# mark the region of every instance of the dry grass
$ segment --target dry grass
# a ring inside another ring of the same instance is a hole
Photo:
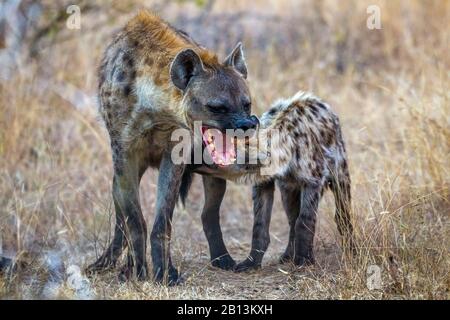
[[[261,270],[244,274],[234,274],[209,267],[209,254],[200,219],[203,191],[197,178],[186,208],[175,209],[173,257],[186,279],[185,285],[174,288],[161,287],[150,282],[120,284],[114,272],[90,279],[96,298],[117,299],[173,299],[252,298],[256,299],[379,298],[449,299],[450,199],[450,72],[449,39],[450,3],[446,1],[289,1],[271,1],[257,0],[250,9],[237,1],[217,1],[209,15],[226,17],[242,11],[235,23],[210,17],[199,27],[182,18],[199,16],[201,9],[190,3],[175,3],[165,6],[153,1],[166,17],[180,27],[185,27],[197,38],[203,38],[223,55],[238,38],[243,38],[249,65],[251,85],[258,115],[276,98],[291,95],[300,89],[311,90],[332,104],[340,116],[350,157],[355,225],[361,252],[355,260],[345,259],[340,250],[333,218],[334,204],[329,194],[320,205],[320,216],[315,245],[318,265],[301,269],[276,263],[287,241],[287,222],[278,199],[275,203],[271,228],[271,244]],[[95,103],[80,99],[95,96],[97,62],[112,33],[138,9],[140,1],[118,1],[100,12],[83,15],[83,28],[95,25],[95,30],[76,31],[62,30],[50,46],[42,47],[41,57],[20,66],[8,81],[0,81],[0,233],[4,253],[25,256],[33,265],[10,278],[0,278],[0,298],[78,298],[77,293],[64,283],[56,290],[49,290],[48,260],[85,266],[101,252],[110,235],[113,212],[110,193],[112,168],[107,134],[97,116]],[[230,252],[239,261],[249,252],[252,222],[250,187],[230,184],[222,210],[223,233]],[[141,194],[144,212],[151,228],[154,211],[156,172],[148,172],[143,179]],[[366,9],[370,3],[381,6],[383,30],[367,30]],[[381,266],[383,290],[369,290],[366,285],[368,265]],[[212,36],[201,30],[214,30]]]

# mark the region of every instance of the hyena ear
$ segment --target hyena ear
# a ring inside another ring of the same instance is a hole
[[[201,59],[195,51],[191,49],[185,49],[177,54],[172,63],[170,67],[170,76],[173,83],[179,89],[184,91],[188,85],[192,77],[199,74],[204,71],[203,63]]]
[[[224,64],[227,66],[231,66],[235,68],[246,80],[247,76],[247,66],[246,64],[241,42],[239,42],[233,50],[228,56],[225,60]]]

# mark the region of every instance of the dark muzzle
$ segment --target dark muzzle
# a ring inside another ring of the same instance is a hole
[[[240,129],[246,131],[251,129],[256,130],[259,125],[259,119],[255,116],[253,115],[248,118],[241,119],[236,122],[236,129]]]

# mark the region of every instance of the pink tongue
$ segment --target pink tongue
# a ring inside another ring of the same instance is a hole
[[[227,136],[217,129],[208,129],[203,132],[203,139],[210,155],[215,164],[222,165],[229,165],[233,163],[235,159],[235,155],[233,139]],[[211,142],[211,138],[214,140]]]

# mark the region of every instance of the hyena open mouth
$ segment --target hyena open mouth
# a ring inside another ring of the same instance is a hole
[[[205,126],[202,126],[202,137],[204,145],[214,163],[219,166],[226,166],[235,163],[236,159],[236,139],[238,139],[234,136],[221,131],[219,129]]]
[[[225,167],[236,163],[236,160],[242,158],[237,156],[242,152],[241,156],[244,155],[248,156],[248,148],[251,144],[251,139],[255,137],[255,130],[248,130],[248,131],[228,129],[224,131],[213,127],[205,126],[201,126],[203,143],[209,155],[214,163],[215,164],[220,167]],[[258,140],[253,139],[252,141],[255,142]]]

